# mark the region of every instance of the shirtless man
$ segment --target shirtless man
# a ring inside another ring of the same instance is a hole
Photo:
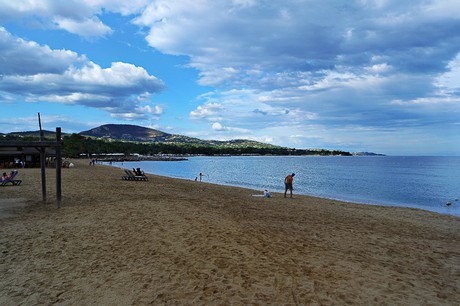
[[[287,191],[290,190],[290,198],[293,198],[293,178],[295,175],[295,173],[293,173],[285,177],[284,184],[285,182],[285,190],[284,197],[286,198]]]

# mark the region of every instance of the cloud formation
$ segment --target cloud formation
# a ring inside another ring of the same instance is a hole
[[[184,56],[188,59],[187,66],[198,71],[198,84],[212,88],[209,93],[197,97],[198,105],[188,112],[188,118],[207,127],[206,132],[189,131],[197,136],[238,138],[242,136],[259,140],[269,139],[277,145],[387,151],[381,143],[390,143],[401,152],[402,145],[410,143],[425,151],[425,143],[435,144],[439,134],[455,135],[459,131],[460,95],[460,2],[455,0],[436,1],[364,0],[313,1],[209,0],[186,1],[150,0],[93,0],[62,2],[47,0],[37,1],[25,0],[0,3],[0,20],[48,29],[57,29],[78,35],[85,39],[109,39],[117,29],[103,22],[108,13],[126,16],[138,27],[150,46],[163,54]],[[0,32],[0,99],[10,102],[15,95],[24,95],[28,101],[53,101],[59,103],[78,104],[108,111],[115,119],[136,120],[147,117],[158,118],[168,106],[151,105],[149,97],[164,87],[162,82],[149,74],[145,68],[117,61],[104,68],[84,56],[70,50],[53,50],[46,46],[14,36],[2,28]]]
[[[113,62],[109,68],[103,68],[89,60],[84,56],[80,56],[74,52],[66,50],[53,50],[46,46],[42,46],[34,42],[16,38],[4,29],[0,27],[0,49],[2,53],[0,60],[0,95],[5,101],[15,96],[23,96],[28,102],[46,101],[67,104],[74,104],[106,110],[114,117],[128,120],[145,119],[152,115],[159,116],[163,109],[159,106],[151,106],[149,100],[144,98],[151,94],[159,92],[164,88],[163,82],[155,77],[150,75],[144,68],[121,62]]]
[[[88,39],[110,35],[114,31],[100,20],[99,15],[103,14],[104,10],[124,15],[128,15],[140,12],[147,4],[149,0],[134,0],[130,1],[118,0],[82,0],[84,1],[74,0],[59,1],[51,0],[21,0],[17,1],[3,1],[0,4],[0,18],[3,22],[10,21],[30,24],[36,27],[47,29],[61,29]]]
[[[456,1],[426,1],[417,3],[405,1],[287,1],[196,1],[187,6],[185,1],[156,1],[150,4],[134,22],[150,29],[147,40],[151,46],[165,53],[189,56],[189,65],[200,72],[200,84],[215,87],[211,100],[207,100],[190,113],[191,118],[244,128],[250,126],[254,131],[275,133],[274,129],[282,130],[287,121],[300,136],[313,125],[335,130],[340,137],[358,130],[371,129],[378,133],[388,133],[389,129],[424,128],[431,125],[433,129],[458,128],[459,98],[459,85],[451,80],[458,80],[458,61],[460,47],[460,3]],[[321,130],[317,128],[317,134],[321,136]],[[329,144],[325,136],[323,144]],[[219,127],[214,131],[225,131]],[[270,116],[270,120],[261,119]]]

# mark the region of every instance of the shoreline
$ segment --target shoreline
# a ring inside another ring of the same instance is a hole
[[[15,215],[0,219],[0,272],[3,277],[0,281],[0,304],[61,304],[110,305],[189,304],[350,304],[358,305],[381,304],[455,304],[460,298],[460,256],[458,245],[460,238],[460,218],[416,209],[356,204],[299,195],[292,199],[284,199],[282,194],[274,193],[272,198],[253,197],[254,190],[151,175],[148,181],[122,181],[123,171],[119,168],[100,165],[88,166],[86,161],[73,160],[75,168],[62,169],[62,207],[57,209],[54,202],[54,170],[47,168],[48,200],[46,204],[41,203],[40,169],[22,169],[19,175],[24,184],[0,188],[3,197],[28,206],[7,209]]]
[[[428,206],[421,204],[417,204],[416,201],[412,202],[397,202],[389,200],[387,202],[376,199],[366,199],[364,198],[358,199],[351,197],[347,198],[339,195],[334,196],[324,195],[318,195],[299,192],[296,189],[294,192],[296,195],[305,196],[326,200],[337,201],[354,204],[390,207],[397,207],[413,209],[418,209],[439,214],[452,216],[460,218],[460,202],[452,200],[453,205],[451,206],[441,204],[441,200],[437,206]],[[244,183],[240,184],[220,182],[213,182],[207,181],[208,183],[212,183],[223,186],[227,186],[241,188],[249,188]],[[150,168],[144,169],[143,165],[140,165],[141,168],[152,175],[157,175],[177,179],[181,179],[188,180],[192,178],[176,175],[178,176],[173,176],[162,174],[158,174],[149,172]],[[110,166],[118,168],[132,168],[128,166],[130,162],[144,162],[142,161],[126,161],[126,165],[121,161]],[[263,193],[263,190],[267,188],[262,185],[257,189],[253,185],[248,189],[252,189],[256,192]],[[279,188],[277,189],[269,189],[270,192],[282,193],[285,191]],[[139,165],[135,166],[139,168]],[[109,165],[107,162],[106,165]],[[447,201],[443,203],[447,203]]]

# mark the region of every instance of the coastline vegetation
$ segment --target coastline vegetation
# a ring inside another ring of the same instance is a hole
[[[78,157],[82,154],[104,154],[121,153],[126,156],[137,154],[142,156],[165,155],[205,155],[209,156],[218,155],[310,155],[330,156],[332,155],[349,156],[353,155],[349,152],[338,150],[314,149],[299,149],[282,147],[263,143],[245,140],[237,140],[225,142],[212,141],[200,143],[190,142],[144,142],[128,140],[109,140],[75,134],[63,135],[62,148],[63,155],[67,157]],[[36,134],[23,134],[11,133],[9,134],[4,134],[2,138],[6,141],[38,141]],[[45,140],[53,140],[55,136],[53,132],[45,133]]]
[[[63,150],[64,154],[70,157],[76,157],[82,153],[103,153],[107,154],[114,153],[122,153],[126,155],[134,154],[145,155],[158,155],[162,154],[171,155],[206,155],[210,156],[217,155],[348,155],[352,153],[336,150],[332,151],[323,149],[315,150],[296,149],[280,147],[271,145],[263,145],[253,146],[242,143],[228,145],[224,144],[206,144],[184,143],[141,142],[127,141],[106,141],[82,136],[77,134],[73,134],[63,139]]]

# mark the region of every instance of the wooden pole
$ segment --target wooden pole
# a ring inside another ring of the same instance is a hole
[[[46,192],[46,171],[45,167],[46,167],[45,163],[46,155],[46,148],[40,148],[40,154],[41,172],[42,190],[42,199],[45,204],[46,202],[47,197]]]
[[[61,128],[57,126],[56,131],[56,141],[58,145],[57,147],[56,145],[56,199],[57,207],[60,208],[61,206],[61,169],[62,165],[61,154]]]
[[[46,167],[46,148],[44,147],[39,149],[40,155],[41,172],[42,190],[42,197],[43,203],[46,203]],[[39,126],[40,130],[40,142],[44,142],[44,134],[42,130],[41,122],[40,113],[38,113]]]

